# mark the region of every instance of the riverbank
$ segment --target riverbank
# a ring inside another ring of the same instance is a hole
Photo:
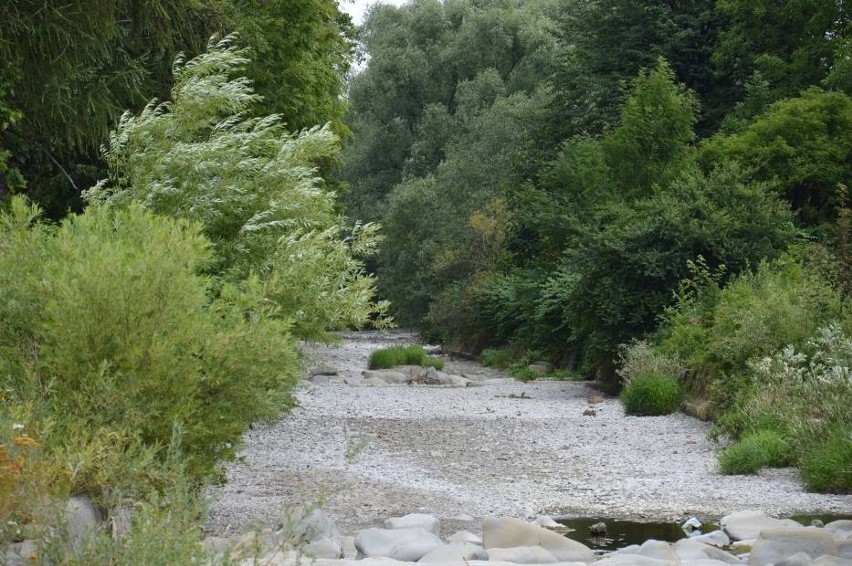
[[[228,467],[228,483],[214,492],[207,531],[225,537],[264,523],[297,503],[319,503],[344,533],[379,525],[388,517],[423,511],[439,517],[449,530],[465,527],[452,518],[503,515],[526,518],[544,514],[674,522],[689,516],[714,519],[734,509],[757,508],[775,516],[815,513],[848,513],[852,506],[852,496],[804,493],[794,469],[770,470],[755,476],[724,476],[717,473],[716,444],[707,439],[708,424],[682,414],[659,417],[628,417],[616,398],[596,399],[597,392],[582,382],[518,382],[470,361],[448,361],[445,371],[472,379],[471,387],[400,385],[381,387],[358,385],[368,354],[376,348],[415,340],[411,333],[346,333],[338,346],[308,346],[312,366],[336,370],[337,376],[318,376],[303,383],[298,392],[299,406],[281,421],[249,431],[239,460]]]

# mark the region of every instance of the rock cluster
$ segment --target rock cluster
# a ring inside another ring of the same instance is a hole
[[[402,366],[387,370],[363,370],[360,376],[341,376],[335,369],[328,366],[321,365],[309,370],[308,375],[311,382],[319,384],[344,384],[360,386],[367,386],[428,385],[458,387],[467,387],[475,385],[477,382],[462,376],[443,372],[431,367],[409,366]]]
[[[652,540],[598,556],[589,547],[541,526],[552,522],[541,517],[532,524],[509,517],[483,517],[482,522],[482,538],[468,531],[460,531],[441,541],[439,520],[431,515],[413,514],[386,520],[382,528],[361,529],[354,537],[341,537],[332,523],[317,509],[308,516],[310,529],[299,524],[279,528],[288,532],[287,536],[270,531],[252,534],[237,542],[230,556],[240,558],[246,549],[254,549],[253,556],[241,558],[244,565],[259,563],[282,566],[309,564],[320,566],[403,566],[426,564],[453,566],[515,566],[527,564],[548,564],[560,566],[720,566],[731,564],[746,564],[752,566],[852,566],[852,521],[841,520],[829,523],[822,528],[802,526],[794,521],[773,519],[758,511],[735,512],[721,519],[722,530],[683,539],[673,544]]]

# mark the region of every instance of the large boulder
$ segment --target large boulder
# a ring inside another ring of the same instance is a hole
[[[538,526],[529,524],[521,520],[509,517],[484,517],[482,521],[483,539],[484,545],[487,550],[498,548],[509,548],[525,546],[539,546],[550,552],[557,560],[569,562],[573,561],[588,562],[595,560],[595,556],[592,550],[583,544],[567,538],[559,534]]]
[[[402,561],[417,561],[429,552],[443,544],[436,535],[422,528],[385,529],[371,528],[360,531],[355,537],[355,545],[359,552],[366,557],[387,557]]]
[[[749,558],[749,565],[758,566],[768,566],[799,553],[804,553],[814,559],[824,555],[839,557],[839,552],[837,544],[830,534],[821,529],[799,526],[798,528],[790,527],[763,529],[760,536],[753,546]]]
[[[438,519],[432,515],[417,513],[412,513],[401,517],[390,518],[384,521],[384,528],[389,529],[416,528],[422,528],[439,536],[440,528],[440,523]]]
[[[789,519],[781,520],[768,517],[761,511],[755,510],[744,510],[732,513],[722,518],[720,522],[721,528],[734,540],[738,540],[757,539],[763,529],[768,529],[786,527],[802,527],[798,522]]]

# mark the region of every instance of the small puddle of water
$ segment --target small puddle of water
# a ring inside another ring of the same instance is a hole
[[[565,536],[582,543],[596,551],[605,551],[616,550],[634,544],[641,544],[650,539],[670,542],[674,542],[687,536],[678,523],[652,523],[623,521],[601,518],[577,518],[559,520],[562,525],[575,530],[568,532]],[[606,535],[602,536],[594,536],[589,533],[589,526],[603,521],[607,526]],[[709,523],[704,523],[702,532],[709,532],[716,529],[716,525]]]
[[[680,523],[664,523],[621,521],[602,518],[575,518],[559,520],[560,524],[574,530],[564,535],[586,545],[596,552],[602,552],[620,549],[633,544],[641,544],[650,539],[668,542],[675,542],[688,536],[681,528]],[[843,519],[852,519],[851,515],[801,515],[790,517],[806,526],[811,524],[812,519],[819,519],[826,524],[833,521]],[[607,531],[605,536],[592,536],[589,531],[590,526],[600,522],[606,523]],[[706,521],[699,519],[703,523],[701,533],[708,533],[719,528],[718,522],[710,520]]]

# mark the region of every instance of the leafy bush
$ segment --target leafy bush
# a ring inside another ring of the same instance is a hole
[[[839,425],[823,430],[824,435],[810,439],[813,443],[804,448],[799,463],[802,478],[807,489],[811,491],[837,493],[852,493],[852,428],[847,421],[846,425]]]
[[[622,346],[619,358],[619,368],[617,372],[621,378],[623,387],[628,387],[634,379],[643,374],[652,373],[673,376],[680,376],[684,371],[684,367],[677,359],[661,353],[655,349],[647,340],[637,340]]]
[[[784,439],[792,455],[791,461],[798,461],[807,488],[822,491],[850,491],[849,467],[852,462],[849,435],[852,415],[852,342],[837,324],[829,324],[820,330],[800,348],[788,346],[773,355],[750,362],[746,385],[736,392],[736,400],[716,422],[715,433],[745,440],[751,436],[770,432]],[[746,446],[728,455],[724,452],[719,456],[723,469],[745,470],[758,465],[757,448]]]
[[[629,384],[621,393],[620,397],[627,414],[652,416],[669,414],[677,410],[684,398],[685,392],[679,380],[675,377],[653,372],[648,372],[635,376]]]
[[[444,362],[442,358],[427,356],[422,346],[412,345],[410,346],[398,346],[380,349],[371,353],[368,362],[368,368],[372,370],[379,369],[386,369],[402,365],[430,366],[442,371],[444,366]]]
[[[787,441],[775,431],[763,430],[745,436],[738,442],[723,451],[719,455],[720,471],[725,474],[752,474],[765,467],[783,467],[793,463],[793,453]]]
[[[212,282],[198,271],[211,260],[210,246],[197,224],[155,216],[135,204],[123,211],[91,208],[81,215],[68,217],[56,230],[32,224],[37,212],[16,198],[9,212],[0,215],[0,294],[11,299],[0,304],[0,346],[9,376],[4,400],[14,406],[33,407],[36,420],[55,423],[49,434],[42,435],[45,453],[68,453],[75,461],[73,481],[76,490],[157,481],[155,468],[137,464],[153,458],[172,442],[175,423],[179,424],[189,477],[199,479],[214,473],[218,460],[234,453],[234,446],[250,422],[278,415],[290,402],[289,392],[299,376],[296,344],[283,321],[269,319],[264,313],[248,309],[257,282],[248,281],[239,289],[227,284],[213,304],[208,301]]]
[[[761,262],[755,272],[746,272],[736,277],[725,287],[720,289],[718,276],[701,274],[686,282],[692,287],[686,295],[679,295],[678,304],[666,311],[663,325],[657,335],[660,352],[680,359],[705,385],[707,394],[719,413],[733,408],[737,398],[747,394],[750,386],[750,361],[772,355],[788,345],[800,348],[816,333],[818,328],[840,315],[841,296],[820,271],[788,253],[772,262]]]

